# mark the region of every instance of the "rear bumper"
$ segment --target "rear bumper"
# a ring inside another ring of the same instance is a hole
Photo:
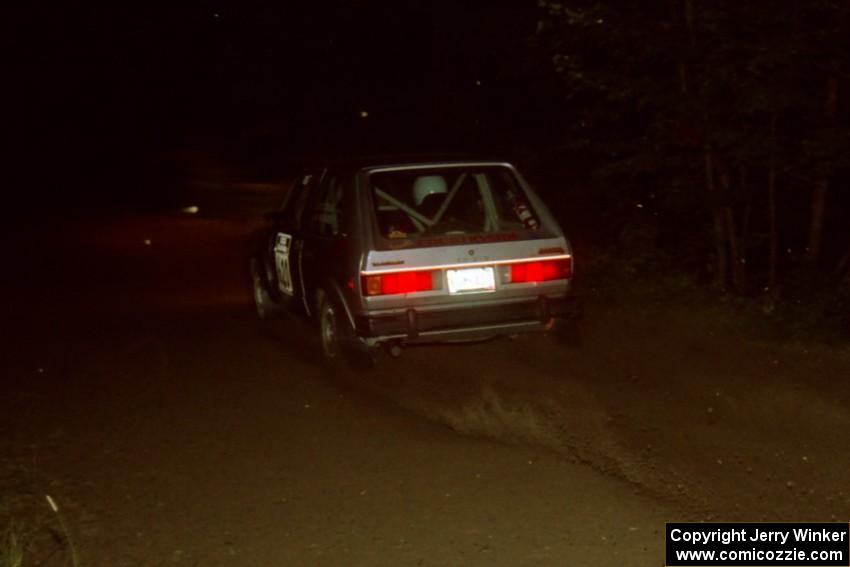
[[[543,331],[551,327],[553,319],[581,317],[581,305],[574,297],[552,298],[542,296],[535,299],[492,305],[445,309],[406,309],[378,315],[363,315],[355,317],[356,331],[362,342],[370,346],[381,342],[396,341],[411,343],[470,340],[497,336]]]

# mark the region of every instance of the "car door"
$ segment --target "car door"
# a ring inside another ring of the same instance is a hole
[[[306,206],[321,179],[321,171],[311,171],[298,176],[289,193],[283,206],[274,216],[273,226],[267,244],[267,273],[271,275],[269,285],[276,300],[290,307],[299,307],[303,301],[303,283],[301,270],[303,243],[304,245],[302,222]]]
[[[301,253],[304,285],[309,298],[315,298],[316,292],[320,287],[331,293],[330,286],[344,287],[347,276],[348,265],[346,255],[350,229],[349,225],[350,221],[346,211],[350,211],[348,184],[344,175],[328,172],[309,200],[303,218],[303,246]],[[313,310],[315,306],[308,301],[305,306],[308,310]]]

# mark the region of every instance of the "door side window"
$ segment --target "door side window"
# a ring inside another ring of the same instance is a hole
[[[309,198],[311,193],[315,193],[315,188],[320,177],[314,173],[306,173],[298,177],[293,185],[282,207],[282,218],[285,225],[295,228],[300,228],[301,224],[302,213]]]
[[[336,176],[332,176],[315,191],[313,197],[310,201],[305,219],[305,227],[308,232],[321,236],[335,236],[343,233],[343,196],[344,192],[342,180]]]

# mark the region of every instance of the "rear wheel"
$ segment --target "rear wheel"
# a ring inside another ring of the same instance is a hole
[[[334,363],[338,362],[341,355],[341,349],[339,337],[339,327],[337,311],[332,302],[324,295],[320,301],[319,316],[319,328],[321,345],[323,357],[327,362]]]
[[[352,346],[354,334],[347,319],[343,308],[335,297],[323,291],[319,294],[318,311],[319,335],[323,359],[329,365],[336,366],[344,362]]]
[[[331,368],[339,368],[343,366],[349,366],[354,369],[367,370],[375,366],[378,353],[376,348],[369,349],[360,343],[340,301],[333,296],[323,291],[319,293],[317,315],[322,358],[324,363]]]

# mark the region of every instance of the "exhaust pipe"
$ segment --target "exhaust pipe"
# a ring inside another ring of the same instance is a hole
[[[382,344],[384,347],[387,353],[394,358],[400,357],[403,352],[403,348],[399,341],[393,341]]]

